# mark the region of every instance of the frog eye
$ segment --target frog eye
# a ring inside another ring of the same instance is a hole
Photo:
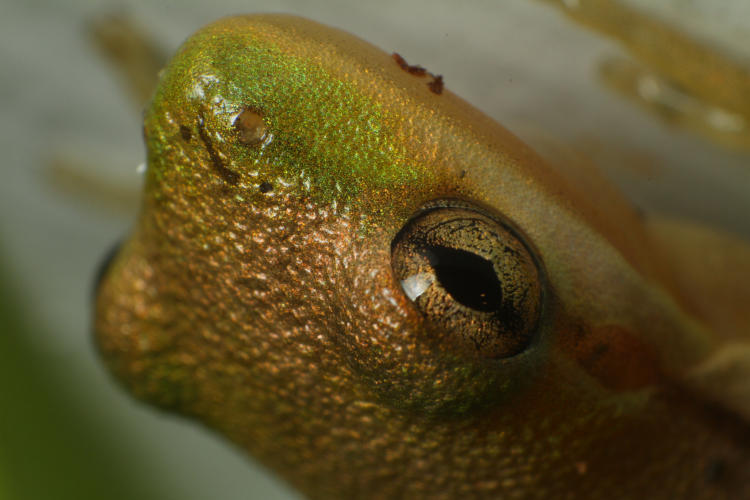
[[[468,203],[453,200],[434,202],[413,216],[397,234],[391,245],[391,260],[394,274],[405,295],[428,321],[433,330],[460,348],[484,358],[496,359],[512,357],[525,351],[534,341],[542,309],[543,296],[542,273],[532,251],[516,230],[500,218]]]

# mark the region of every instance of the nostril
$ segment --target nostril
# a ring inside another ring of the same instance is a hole
[[[96,271],[93,290],[93,298],[95,300],[104,277],[107,273],[123,242],[119,241],[109,249],[100,263]]]

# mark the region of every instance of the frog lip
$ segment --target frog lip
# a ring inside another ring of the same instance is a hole
[[[109,270],[123,243],[123,239],[121,238],[108,249],[103,258],[97,267],[93,282],[92,293],[92,300],[96,300],[103,281]]]

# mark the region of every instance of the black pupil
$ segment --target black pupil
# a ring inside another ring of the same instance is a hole
[[[458,302],[467,307],[484,312],[491,312],[496,311],[501,308],[502,293],[501,284],[491,262],[478,255],[467,251],[439,246],[431,246],[426,249],[426,255],[435,272],[436,277],[443,288]]]

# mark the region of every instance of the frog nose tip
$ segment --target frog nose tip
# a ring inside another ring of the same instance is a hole
[[[92,289],[93,295],[92,297],[95,301],[102,283],[114,259],[118,253],[122,245],[122,241],[120,240],[110,247],[108,251],[105,253],[104,257],[98,266],[95,276],[93,290]]]

